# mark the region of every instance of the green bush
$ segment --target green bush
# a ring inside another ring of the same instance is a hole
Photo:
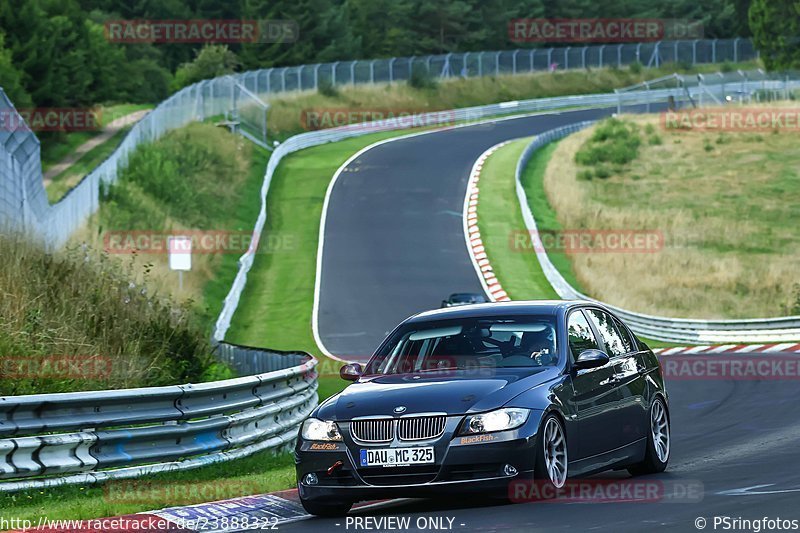
[[[408,80],[408,85],[415,89],[437,89],[438,83],[436,79],[432,77],[425,65],[417,64],[413,66],[411,75]]]
[[[611,118],[603,121],[595,130],[591,138],[576,152],[575,159],[576,163],[586,166],[596,166],[602,163],[610,163],[616,165],[625,165],[636,159],[641,142],[638,127],[634,124],[625,122],[616,118]]]
[[[329,79],[324,79],[319,82],[318,87],[318,93],[324,96],[332,98],[336,97],[340,94],[338,90]]]
[[[594,176],[599,179],[605,179],[609,178],[612,174],[608,167],[604,165],[598,165],[595,169]]]
[[[631,73],[637,75],[641,74],[643,67],[643,66],[640,62],[636,61],[629,65],[629,69]]]

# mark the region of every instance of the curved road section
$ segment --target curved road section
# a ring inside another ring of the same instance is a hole
[[[406,137],[376,145],[360,154],[342,169],[330,191],[322,236],[317,323],[319,339],[329,353],[350,360],[365,361],[395,325],[410,315],[439,306],[442,300],[454,292],[484,292],[469,257],[463,233],[462,211],[470,170],[476,159],[491,146],[507,140],[534,135],[560,126],[610,115],[613,109],[593,109],[517,118]]]

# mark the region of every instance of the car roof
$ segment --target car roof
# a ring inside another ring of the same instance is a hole
[[[532,301],[517,301],[486,303],[476,304],[450,308],[444,308],[422,312],[408,319],[408,322],[421,322],[431,320],[470,318],[540,314],[556,314],[559,310],[588,303],[578,300],[534,300]]]

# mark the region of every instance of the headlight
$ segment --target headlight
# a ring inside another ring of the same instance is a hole
[[[311,441],[341,441],[342,437],[335,422],[331,421],[324,421],[313,418],[308,418],[303,424],[301,434],[303,439]]]
[[[529,414],[529,410],[521,408],[502,408],[486,413],[468,416],[465,420],[460,433],[463,435],[485,433],[515,429],[525,423]]]

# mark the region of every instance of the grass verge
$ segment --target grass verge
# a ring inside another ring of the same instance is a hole
[[[293,455],[286,453],[277,456],[269,452],[262,452],[249,457],[233,461],[211,465],[194,470],[153,475],[141,479],[113,481],[101,486],[78,487],[74,486],[40,490],[31,490],[8,494],[0,494],[0,515],[7,519],[31,520],[35,525],[42,516],[51,520],[64,519],[77,520],[116,516],[160,509],[171,506],[187,505],[270,492],[294,487],[295,477]]]
[[[535,253],[530,247],[530,241],[521,213],[515,186],[515,171],[518,159],[531,138],[515,141],[499,149],[488,158],[481,173],[480,184],[480,201],[478,205],[478,224],[483,242],[495,273],[510,297],[515,300],[536,299],[559,299],[557,295],[545,277]],[[523,173],[522,180],[523,188],[540,232],[558,232],[562,229],[555,212],[545,196],[543,177],[551,157],[559,143],[552,143],[534,153]],[[563,252],[548,250],[548,256],[562,275],[576,288],[583,290],[576,280],[570,258]],[[665,347],[673,344],[643,338],[652,347]]]
[[[800,314],[800,286],[796,278],[800,249],[796,226],[790,222],[800,218],[800,154],[796,151],[797,132],[786,130],[748,131],[702,131],[683,126],[667,128],[659,116],[627,116],[615,126],[609,121],[564,139],[554,151],[544,177],[545,194],[563,227],[598,233],[605,231],[638,232],[656,237],[656,245],[636,248],[633,253],[611,253],[601,248],[571,255],[572,266],[581,284],[595,297],[621,307],[645,313],[688,318],[750,318]],[[597,142],[612,131],[622,134],[615,140]],[[739,114],[738,108],[725,108],[711,113]],[[639,144],[636,150],[618,150],[623,145]]]
[[[338,377],[339,364],[323,356],[316,345],[311,327],[320,221],[325,193],[336,170],[354,153],[366,146],[382,139],[407,134],[407,130],[400,132],[383,132],[310,148],[292,154],[284,158],[273,176],[267,201],[268,216],[263,234],[269,241],[267,251],[263,240],[248,277],[248,283],[226,338],[235,343],[289,350],[304,350],[320,358],[319,396],[323,399],[343,389],[346,383]]]
[[[59,162],[81,145],[101,133],[100,129],[93,131],[81,131],[46,133],[40,136],[42,168],[45,172],[49,167]],[[120,104],[109,106],[103,106],[99,108],[99,120],[100,126],[104,126],[116,119],[137,111],[154,108],[151,104]]]
[[[127,126],[116,133],[106,141],[93,148],[85,154],[66,170],[55,176],[46,188],[46,193],[51,204],[57,202],[73,188],[88,174],[109,157],[124,139],[131,128]]]

